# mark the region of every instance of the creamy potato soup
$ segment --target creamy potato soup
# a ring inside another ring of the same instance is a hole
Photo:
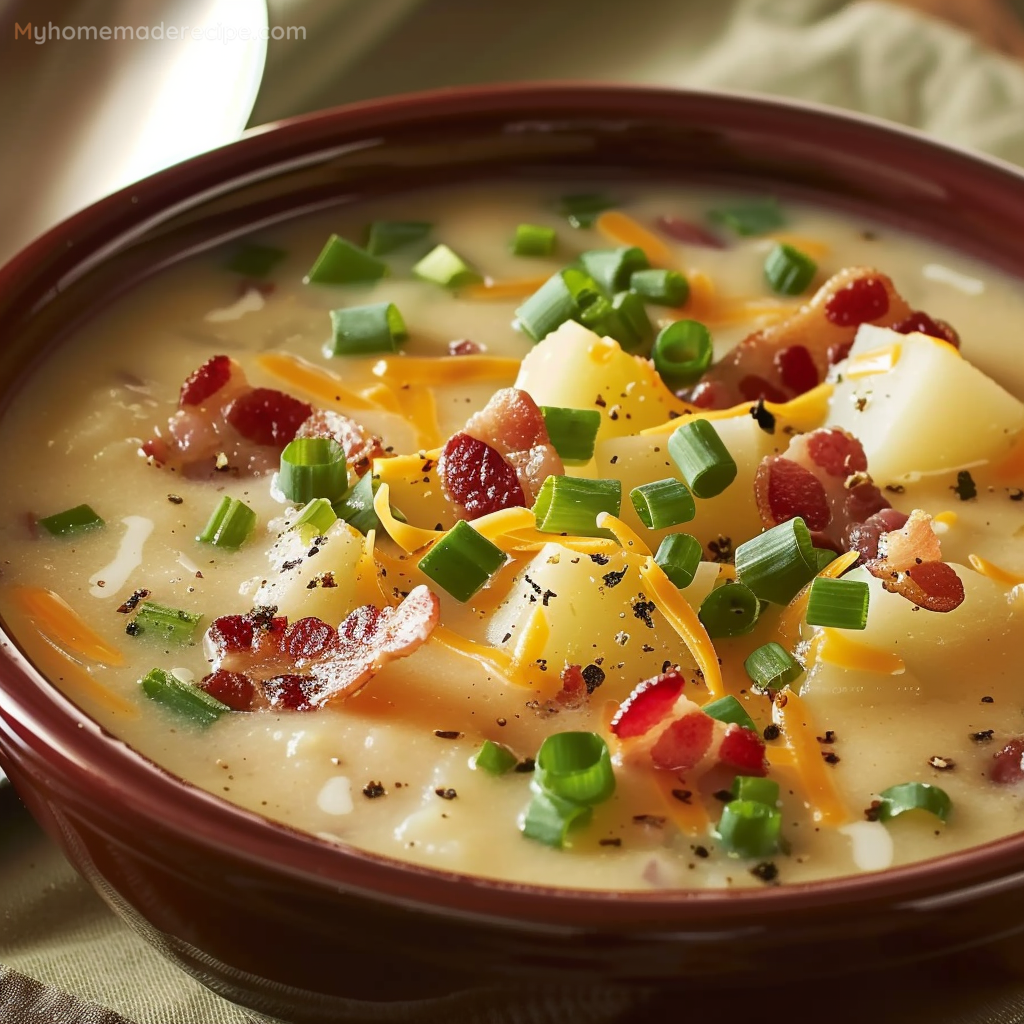
[[[1021,829],[1024,578],[1024,367],[1019,348],[1024,288],[989,267],[886,228],[770,197],[625,185],[577,191],[508,185],[421,194],[316,215],[169,268],[101,312],[37,372],[0,421],[0,610],[15,638],[62,690],[114,735],[177,775],[235,804],[334,842],[427,866],[528,883],[614,890],[665,890],[786,884],[883,869],[980,844]]]

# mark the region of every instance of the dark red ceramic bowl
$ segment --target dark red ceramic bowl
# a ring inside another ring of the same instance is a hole
[[[733,892],[615,894],[531,888],[436,872],[333,846],[262,819],[179,781],[106,734],[40,675],[10,638],[3,638],[0,665],[0,762],[37,818],[104,898],[162,951],[216,990],[238,1001],[291,1018],[311,1021],[502,1020],[515,1011],[544,1006],[551,1021],[551,992],[590,1006],[619,1006],[625,990],[677,983],[687,986],[762,982],[778,963],[798,964],[801,977],[853,970],[963,948],[1024,930],[1024,835],[914,866],[832,882]],[[232,145],[174,167],[91,207],[48,233],[0,271],[0,394],[11,395],[37,359],[114,295],[162,266],[243,230],[312,209],[432,184],[482,178],[623,177],[712,181],[789,194],[860,212],[960,247],[1024,277],[1024,177],[1014,170],[883,124],[830,111],[756,98],[641,89],[533,86],[417,95],[331,111],[257,131]]]

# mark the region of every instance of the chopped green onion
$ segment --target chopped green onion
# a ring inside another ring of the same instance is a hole
[[[627,290],[617,293],[612,300],[612,309],[625,322],[627,337],[623,339],[617,339],[627,351],[633,351],[639,348],[648,349],[654,336],[654,329],[651,323],[643,299],[635,292]]]
[[[344,448],[331,438],[319,437],[297,437],[288,444],[281,453],[277,487],[291,501],[304,504],[316,498],[326,498],[333,501],[345,493],[348,483],[348,470]]]
[[[419,561],[417,568],[460,602],[468,601],[505,563],[506,557],[503,551],[479,533],[466,520],[460,520],[456,525],[437,541]]]
[[[599,283],[604,290],[610,294],[629,288],[631,277],[635,272],[649,268],[649,261],[643,250],[636,246],[611,249],[591,250],[583,252],[579,259],[584,270]]]
[[[556,233],[554,229],[548,227],[524,223],[517,226],[511,248],[514,255],[521,256],[548,256],[552,254],[555,248],[556,240]]]
[[[617,516],[621,506],[621,481],[617,479],[591,479],[552,475],[547,477],[542,485],[533,508],[536,518],[536,528],[542,532],[567,534],[579,536],[611,536],[609,532],[596,526],[596,517],[603,511]]]
[[[802,518],[796,517],[768,530],[739,545],[735,552],[735,565],[738,579],[751,589],[759,599],[782,605],[788,604],[792,599],[818,572],[818,564],[810,534]]]
[[[373,256],[382,256],[413,242],[425,238],[434,226],[430,222],[416,221],[375,221],[370,225],[366,249]]]
[[[507,773],[517,764],[519,759],[507,746],[497,743],[488,739],[484,741],[473,760],[473,766],[495,775],[501,775]]]
[[[803,671],[802,666],[780,645],[773,641],[758,647],[744,660],[744,667],[753,684],[753,690],[758,693],[781,690],[785,685],[794,681]]]
[[[598,285],[590,276],[575,268],[567,268],[553,275],[515,311],[519,325],[533,341],[540,341],[567,321],[580,318],[584,309],[602,296]]]
[[[332,340],[325,348],[325,356],[361,355],[397,351],[398,345],[407,338],[407,328],[399,311],[393,303],[383,302],[364,306],[335,309],[330,312],[333,336]]]
[[[684,533],[675,533],[667,536],[662,540],[654,557],[655,562],[665,573],[678,589],[686,589],[692,582],[701,560],[702,550],[700,542],[694,536]]]
[[[448,288],[454,289],[481,282],[483,277],[466,263],[450,248],[444,244],[439,244],[412,267],[414,275],[426,281]]]
[[[291,529],[299,529],[305,527],[311,527],[317,536],[325,535],[330,527],[339,518],[335,512],[330,501],[325,498],[315,498],[305,505],[291,524]]]
[[[749,633],[755,626],[759,613],[759,601],[751,590],[740,582],[730,582],[711,591],[699,606],[698,616],[711,638],[740,636]]]
[[[342,238],[336,234],[332,234],[304,279],[306,284],[346,284],[376,280],[387,275],[389,271],[387,264],[377,259],[365,250]]]
[[[806,619],[807,624],[858,630],[863,630],[867,623],[869,600],[869,588],[867,582],[859,580],[837,579],[819,576],[812,581],[807,604]]]
[[[765,804],[771,807],[775,807],[779,801],[780,789],[778,782],[765,778],[753,776],[738,776],[734,779],[731,789],[732,794],[736,799],[753,801]]]
[[[365,536],[372,530],[379,530],[381,525],[373,504],[374,498],[380,485],[380,481],[372,478],[371,473],[365,473],[338,502],[333,503],[332,508],[337,516]],[[400,522],[406,522],[406,518],[400,510],[392,506],[391,515]]]
[[[652,355],[655,368],[667,385],[673,388],[682,387],[696,382],[709,367],[713,357],[713,341],[710,333],[705,325],[695,320],[678,320],[662,329],[655,340]]]
[[[240,500],[224,496],[196,540],[229,550],[238,550],[255,528],[257,519],[256,514],[250,507]]]
[[[170,642],[183,645],[191,642],[196,628],[203,615],[194,613],[145,600],[139,607],[137,614],[130,624],[129,635]]]
[[[644,484],[630,490],[630,497],[635,511],[643,524],[649,529],[658,530],[688,522],[695,517],[695,502],[689,490],[684,483],[674,478],[667,478],[662,480]]]
[[[629,279],[629,289],[647,301],[660,305],[672,307],[680,307],[685,303],[689,295],[689,283],[681,271],[650,268],[635,271]]]
[[[912,782],[891,786],[879,794],[880,800],[877,808],[878,820],[884,822],[911,810],[923,810],[931,813],[944,822],[947,821],[952,808],[951,800],[945,791],[938,787],[927,783]]]
[[[87,504],[82,504],[38,520],[38,525],[42,527],[53,536],[59,536],[77,533],[105,525],[104,520]]]
[[[668,451],[695,496],[701,498],[708,498],[718,495],[732,483],[737,473],[737,466],[711,422],[704,419],[695,419],[683,424],[669,436]]]
[[[597,409],[580,409],[545,406],[540,407],[551,443],[564,463],[570,465],[583,465],[593,457],[597,432],[600,426],[601,414]]]
[[[838,556],[836,552],[827,548],[822,548],[814,547],[814,553],[817,565],[817,570],[819,573],[828,565],[835,560]]]
[[[583,194],[568,195],[561,198],[559,209],[561,214],[567,218],[571,226],[575,228],[591,228],[600,213],[613,208],[618,204],[604,194],[590,193]]]
[[[223,714],[232,711],[229,707],[195,685],[182,681],[172,674],[155,667],[140,680],[140,685],[147,697],[161,704],[170,710],[200,726],[209,726]]]
[[[543,791],[535,792],[519,827],[527,837],[556,848],[561,848],[565,846],[570,827],[587,823],[592,814],[591,807],[572,802]]]
[[[226,269],[233,272],[249,278],[261,278],[267,276],[274,267],[286,258],[286,252],[278,248],[252,243],[247,243],[239,247],[229,259],[226,264]]]
[[[582,309],[577,319],[581,324],[600,336],[613,338],[627,351],[639,348],[642,343],[642,339],[630,317],[625,315],[621,309],[616,307],[614,301],[600,295]],[[642,308],[642,301],[638,300]]]
[[[785,243],[778,243],[767,255],[764,266],[765,277],[771,289],[776,293],[791,296],[800,295],[809,287],[817,271],[817,264],[813,259],[793,246]]]
[[[761,235],[780,228],[785,224],[785,219],[776,200],[771,198],[745,200],[709,211],[708,216],[712,221],[723,225],[742,236],[750,236]]]
[[[615,790],[615,779],[607,744],[597,733],[576,731],[549,735],[543,742],[537,755],[534,779],[535,785],[548,794],[581,804],[591,805],[607,800]]]
[[[737,724],[746,729],[756,732],[757,727],[750,715],[736,697],[729,695],[704,705],[702,709],[710,717],[728,724]]]
[[[718,837],[728,852],[747,858],[770,856],[778,851],[782,819],[781,813],[777,808],[758,801],[748,800],[733,800],[724,806],[717,830]]]

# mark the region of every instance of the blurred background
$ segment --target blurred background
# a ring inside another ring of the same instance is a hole
[[[0,128],[5,145],[0,170],[0,261],[71,212],[154,171],[237,137],[245,128],[325,107],[413,90],[486,82],[547,79],[603,80],[767,92],[831,104],[885,117],[1024,164],[1024,0],[646,0],[515,0],[118,0],[0,0]]]

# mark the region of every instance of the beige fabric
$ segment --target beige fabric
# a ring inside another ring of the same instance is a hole
[[[513,19],[507,5],[469,0],[349,1],[330,6],[314,0],[273,0],[272,23],[308,25],[307,42],[270,48],[267,76],[257,107],[257,121],[378,94],[473,81],[578,77],[748,90],[815,100],[888,118],[1024,164],[1024,66],[993,53],[954,28],[876,0],[846,4],[832,0],[639,0],[625,11],[619,0],[517,0]],[[229,1005],[168,964],[114,917],[6,794],[0,792],[0,964],[0,1020],[14,1024],[122,1024],[118,1014],[137,1024],[250,1024],[267,1019]],[[1007,962],[1024,963],[1019,950],[1010,962],[990,953],[960,956],[888,977],[864,979],[840,1000],[829,986],[763,995],[753,1004],[758,1015],[774,1004],[792,1021],[928,1021],[934,1024],[1021,1024],[1024,1020],[1024,986]],[[721,995],[659,1005],[657,994],[646,994],[629,1006],[619,992],[540,1004],[507,1013],[476,1003],[437,1009],[434,1019],[463,1024],[554,1024],[560,1022],[596,1024],[714,1014],[714,1019],[733,1020]]]

